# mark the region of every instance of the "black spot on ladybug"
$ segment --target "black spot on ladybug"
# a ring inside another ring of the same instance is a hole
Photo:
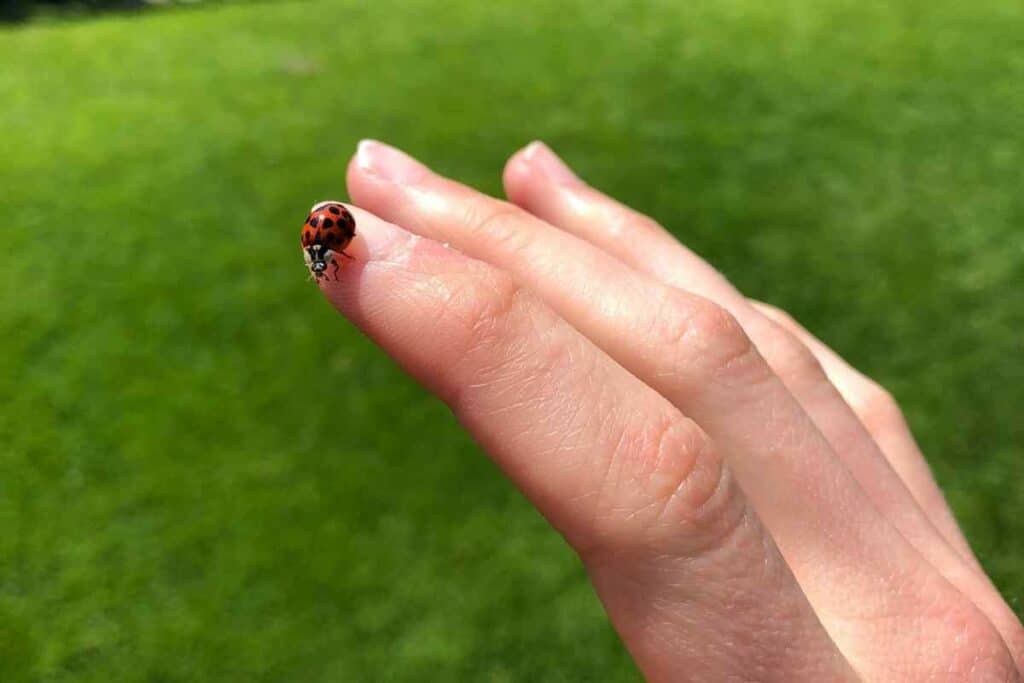
[[[324,216],[322,223],[323,228],[328,229],[332,228],[334,225],[334,221],[330,218]]]
[[[319,227],[320,219],[319,217],[315,216],[309,221],[309,223],[312,227],[317,228]]]
[[[332,206],[328,208],[331,214],[338,215],[342,212],[341,211],[338,206]]]

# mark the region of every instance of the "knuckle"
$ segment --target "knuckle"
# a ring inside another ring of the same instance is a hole
[[[522,288],[509,278],[499,276],[487,279],[483,287],[477,286],[474,292],[468,293],[471,303],[467,310],[469,327],[472,333],[471,337],[478,344],[487,344],[505,335],[511,326],[510,320],[523,303],[524,295]]]
[[[762,365],[755,347],[735,317],[725,309],[706,299],[673,290],[667,293],[654,323],[653,342],[669,357],[669,367],[696,387],[707,381],[724,376],[741,376],[746,380],[751,379],[750,371]]]
[[[458,320],[460,339],[449,373],[461,379],[442,397],[457,414],[485,409],[478,399],[482,395],[499,398],[498,404],[522,405],[560,401],[564,388],[560,378],[588,371],[587,362],[593,362],[593,355],[580,352],[578,341],[574,336],[559,333],[558,319],[541,307],[533,296],[504,274],[494,272],[485,277],[470,278],[453,291],[445,314]]]
[[[649,495],[653,498],[656,515],[652,520],[648,537],[656,548],[674,547],[676,553],[692,556],[702,554],[710,548],[717,547],[736,529],[746,509],[740,490],[722,459],[715,453],[709,438],[692,422],[681,419],[663,433],[658,443],[656,464],[647,480]]]
[[[877,383],[869,380],[867,385],[852,398],[854,411],[860,418],[868,432],[873,434],[885,432],[904,425],[904,420],[902,412],[897,402],[890,392]]]
[[[828,378],[820,362],[811,350],[791,334],[776,327],[770,355],[768,354],[769,362],[775,372],[789,384],[806,385],[828,383]]]
[[[714,451],[709,438],[695,423],[677,413],[670,413],[659,419],[649,421],[640,429],[633,428],[618,441],[606,474],[595,515],[590,557],[665,554],[694,557],[721,545],[740,524],[746,508],[741,494],[727,467]]]
[[[512,327],[511,320],[525,299],[523,290],[510,278],[498,273],[475,273],[462,274],[456,279],[449,278],[440,286],[444,291],[444,302],[439,315],[439,327],[447,320],[452,320],[459,329],[457,353],[453,353],[453,358],[463,358],[472,355],[482,348],[491,346],[508,335]]]
[[[474,235],[505,251],[516,253],[526,248],[530,242],[528,231],[521,229],[522,211],[517,206],[482,195],[465,203],[464,209],[463,224],[467,226]]]
[[[713,355],[716,365],[722,367],[730,365],[734,360],[746,357],[753,351],[753,345],[736,318],[723,308],[710,302],[704,302],[693,308],[689,320],[689,339],[698,350]]]
[[[720,487],[723,470],[721,461],[713,454],[708,437],[695,423],[681,416],[676,416],[672,419],[663,421],[658,427],[646,453],[641,452],[645,466],[642,471],[649,494],[656,501],[666,502],[675,499],[691,511],[701,510]]]
[[[745,342],[745,334],[734,317],[721,307],[706,299],[683,293],[667,287],[662,290],[662,299],[653,322],[652,333],[656,342],[663,346],[671,346],[683,343],[705,346],[742,346]]]

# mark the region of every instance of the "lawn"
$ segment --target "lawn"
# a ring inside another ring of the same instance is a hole
[[[608,624],[575,556],[504,480],[440,406],[333,312],[306,279],[297,229],[314,200],[343,196],[343,167],[359,137],[396,142],[440,169],[494,193],[506,155],[535,136],[545,138],[593,182],[661,220],[751,294],[782,305],[897,395],[982,560],[1017,611],[1024,609],[1024,47],[1024,5],[1008,0],[817,1],[616,2],[325,1],[205,6],[0,28],[0,539],[0,679],[60,681],[638,681],[638,674]]]

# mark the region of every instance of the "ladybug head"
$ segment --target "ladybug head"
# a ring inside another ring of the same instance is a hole
[[[310,269],[315,273],[321,273],[325,271],[327,266],[328,249],[320,244],[313,244],[305,248],[309,259]]]

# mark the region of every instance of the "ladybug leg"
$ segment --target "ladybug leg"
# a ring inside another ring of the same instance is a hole
[[[335,282],[336,281],[340,278],[338,278],[338,273],[339,267],[337,259],[332,259],[333,270]]]
[[[338,251],[336,253],[341,255],[350,260],[355,260],[354,257],[350,255],[344,251]]]

